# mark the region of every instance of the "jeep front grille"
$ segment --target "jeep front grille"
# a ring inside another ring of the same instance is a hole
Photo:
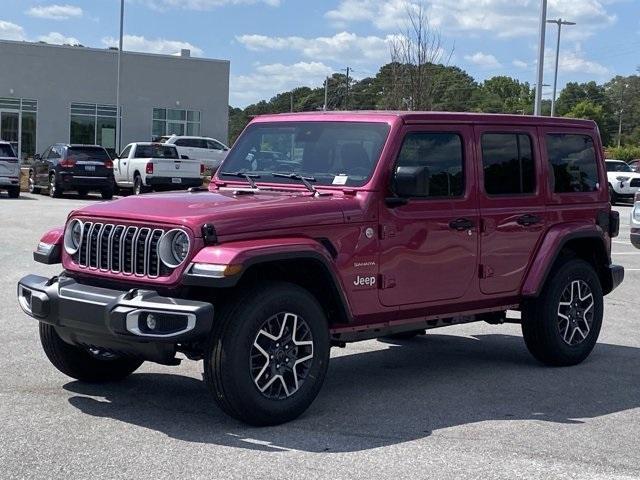
[[[159,244],[166,231],[160,229],[100,223],[84,222],[83,227],[83,233],[80,247],[74,256],[75,260],[80,267],[100,270],[105,272],[129,274],[154,278],[169,273],[160,260],[159,255]]]

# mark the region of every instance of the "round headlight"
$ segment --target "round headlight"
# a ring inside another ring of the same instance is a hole
[[[165,265],[171,268],[176,268],[185,261],[189,253],[190,247],[190,240],[187,234],[183,230],[175,229],[167,232],[163,237],[160,243],[159,250],[159,254],[162,261]]]
[[[66,252],[70,255],[76,254],[81,244],[83,235],[84,226],[82,221],[75,219],[68,223],[65,230],[64,241],[64,245]]]

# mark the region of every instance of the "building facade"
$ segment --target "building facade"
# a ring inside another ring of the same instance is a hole
[[[0,63],[2,70],[0,77],[0,139],[10,141],[23,159],[31,158],[36,153],[41,153],[51,144],[61,142],[102,145],[112,152],[118,151],[116,130],[118,126],[116,100],[117,50],[62,46],[26,42],[0,41]],[[132,141],[149,141],[159,136],[169,134],[210,136],[226,142],[228,133],[229,61],[195,58],[183,50],[181,56],[176,56],[123,52],[120,89],[121,119],[121,148]]]

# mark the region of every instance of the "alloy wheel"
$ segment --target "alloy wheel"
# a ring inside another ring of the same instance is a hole
[[[582,280],[572,280],[565,288],[561,296],[557,311],[558,317],[558,326],[559,332],[564,342],[570,346],[574,346],[583,342],[588,336],[590,332],[594,317],[594,306],[595,304],[593,294],[587,283]]]
[[[253,381],[260,392],[269,399],[280,400],[289,398],[299,390],[309,374],[313,362],[314,350],[311,330],[303,318],[293,313],[283,312],[268,318],[259,329],[252,346],[250,354],[250,368]]]
[[[28,189],[29,193],[34,193],[35,191],[36,186],[35,185],[35,177],[33,172],[31,172],[31,173],[29,176],[28,185]]]

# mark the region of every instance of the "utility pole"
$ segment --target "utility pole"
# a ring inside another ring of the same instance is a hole
[[[555,70],[553,86],[553,93],[551,109],[551,117],[555,117],[555,112],[557,89],[557,84],[559,65],[560,44],[562,27],[564,25],[570,26],[577,24],[574,22],[564,21],[560,18],[556,20],[547,20],[547,23],[553,24],[557,24],[558,28],[557,39],[556,53],[555,62]]]
[[[619,148],[621,147],[622,127],[623,116],[624,106],[624,94],[629,85],[624,83],[621,87],[620,107],[619,112],[619,121],[618,136],[617,147]]]
[[[294,104],[293,91],[291,91],[290,94],[290,112],[293,112],[294,110]]]
[[[323,111],[327,111],[328,97],[328,90],[329,78],[328,75],[325,79],[324,92],[324,98]]]
[[[546,30],[547,0],[541,0],[540,25],[538,53],[537,76],[536,92],[534,108],[534,115],[541,115],[542,95],[542,90],[544,70],[545,42]]]
[[[350,67],[346,67],[346,92],[344,106],[344,110],[348,110],[349,90],[349,81]]]
[[[120,88],[121,78],[121,64],[123,45],[123,32],[124,10],[124,0],[121,0],[120,11],[120,21],[119,42],[119,46],[117,54],[117,72],[116,95],[116,153],[119,154],[121,150],[121,128],[122,124],[121,119]]]

